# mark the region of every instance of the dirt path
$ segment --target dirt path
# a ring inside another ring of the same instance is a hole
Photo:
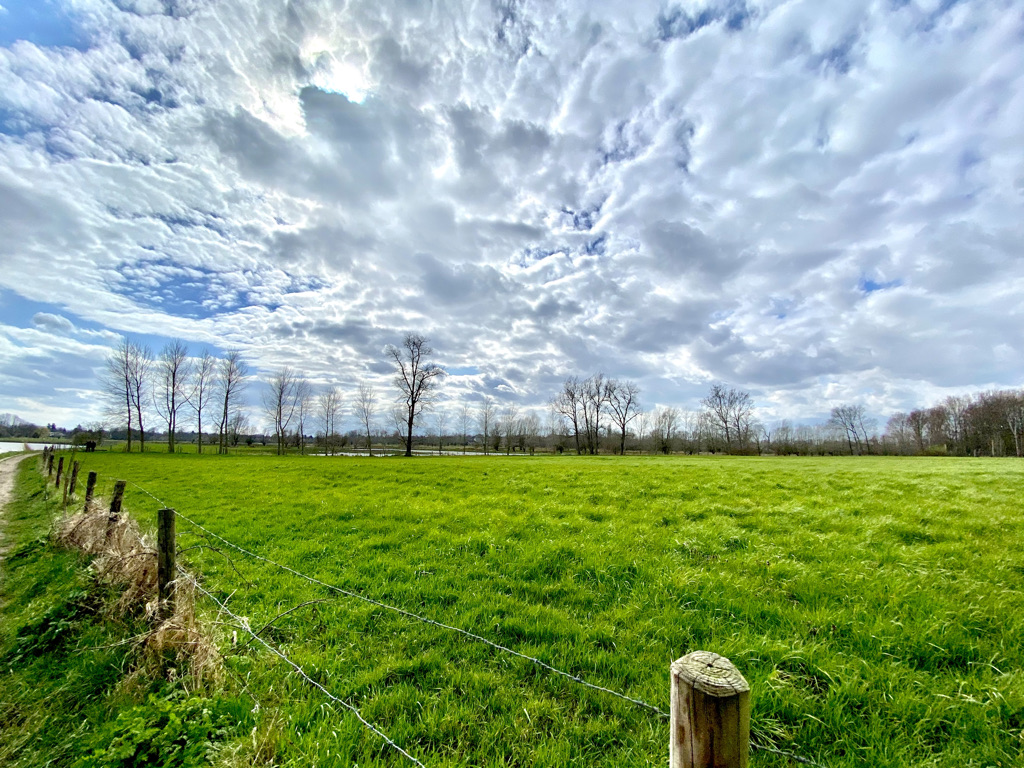
[[[0,459],[0,564],[7,551],[4,535],[4,513],[13,490],[16,472],[19,462],[33,454],[20,454]]]

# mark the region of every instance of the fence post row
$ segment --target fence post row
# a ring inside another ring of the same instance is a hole
[[[749,684],[729,660],[712,652],[694,651],[671,664],[671,717],[670,768],[747,768],[749,759],[750,701]]]
[[[175,510],[168,508],[159,509],[158,516],[158,615],[163,620],[173,615],[175,604],[174,585],[176,564],[175,517]]]

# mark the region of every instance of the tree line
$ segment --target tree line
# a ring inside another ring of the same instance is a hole
[[[415,440],[428,449],[433,439],[439,452],[446,445],[489,452],[575,451],[579,455],[607,452],[775,454],[881,454],[1022,455],[1024,451],[1024,392],[1010,390],[951,397],[932,407],[891,415],[882,433],[861,404],[834,406],[828,420],[820,424],[762,423],[749,392],[714,382],[696,411],[663,406],[645,410],[637,383],[596,373],[586,377],[569,375],[544,409],[524,408],[514,401],[500,405],[487,395],[471,403],[440,405],[438,398],[447,371],[432,360],[435,352],[425,337],[411,332],[383,352],[393,371],[391,398],[383,397],[371,383],[362,380],[349,395],[334,385],[317,388],[304,374],[288,366],[272,372],[258,386],[262,430],[252,423],[242,400],[244,390],[254,383],[249,366],[237,350],[218,357],[206,350],[191,358],[183,341],[171,341],[155,355],[148,347],[125,337],[105,360],[103,383],[109,423],[125,437],[129,452],[135,440],[144,451],[148,424],[155,418],[171,452],[186,426],[194,426],[200,453],[205,435],[221,454],[247,436],[271,437],[280,455],[295,447],[304,454],[309,438],[328,454],[348,445],[359,445],[371,454],[375,443],[400,443],[406,455],[412,455]],[[342,433],[338,426],[348,417],[360,426]]]

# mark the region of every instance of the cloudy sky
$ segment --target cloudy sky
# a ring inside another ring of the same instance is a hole
[[[601,372],[638,381],[645,402],[695,407],[713,380],[748,389],[766,419],[819,417],[841,402],[863,403],[877,416],[981,388],[1020,386],[1024,375],[1024,12],[1019,0],[566,1],[256,0],[0,0],[0,408],[36,421],[83,422],[98,415],[96,371],[122,333],[158,348],[178,336],[194,350],[239,348],[259,374],[287,364],[350,392],[361,379],[388,382],[382,347],[411,329],[427,335],[451,374],[446,391],[456,401],[488,395],[526,405],[547,401],[567,374]]]

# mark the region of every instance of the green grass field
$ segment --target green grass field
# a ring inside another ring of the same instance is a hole
[[[1024,463],[1011,460],[841,458],[445,458],[389,459],[81,454],[83,471],[97,470],[103,493],[119,478],[135,481],[167,504],[240,545],[333,584],[474,632],[584,678],[669,710],[669,663],[694,649],[713,650],[732,659],[752,684],[752,740],[830,766],[1018,766],[1024,763],[1024,521],[1020,502]],[[332,692],[355,706],[427,766],[664,766],[668,747],[668,722],[641,707],[582,686],[458,635],[322,589],[216,544],[218,553],[179,520],[181,557],[204,585],[257,627],[306,600],[324,599],[287,614],[263,633]],[[261,705],[256,740],[285,766],[401,765],[409,763],[256,644],[229,646],[230,627],[218,624],[232,678]],[[129,484],[125,507],[152,527],[159,503]],[[794,765],[782,755],[755,749],[753,766]],[[226,620],[208,603],[209,618]]]

